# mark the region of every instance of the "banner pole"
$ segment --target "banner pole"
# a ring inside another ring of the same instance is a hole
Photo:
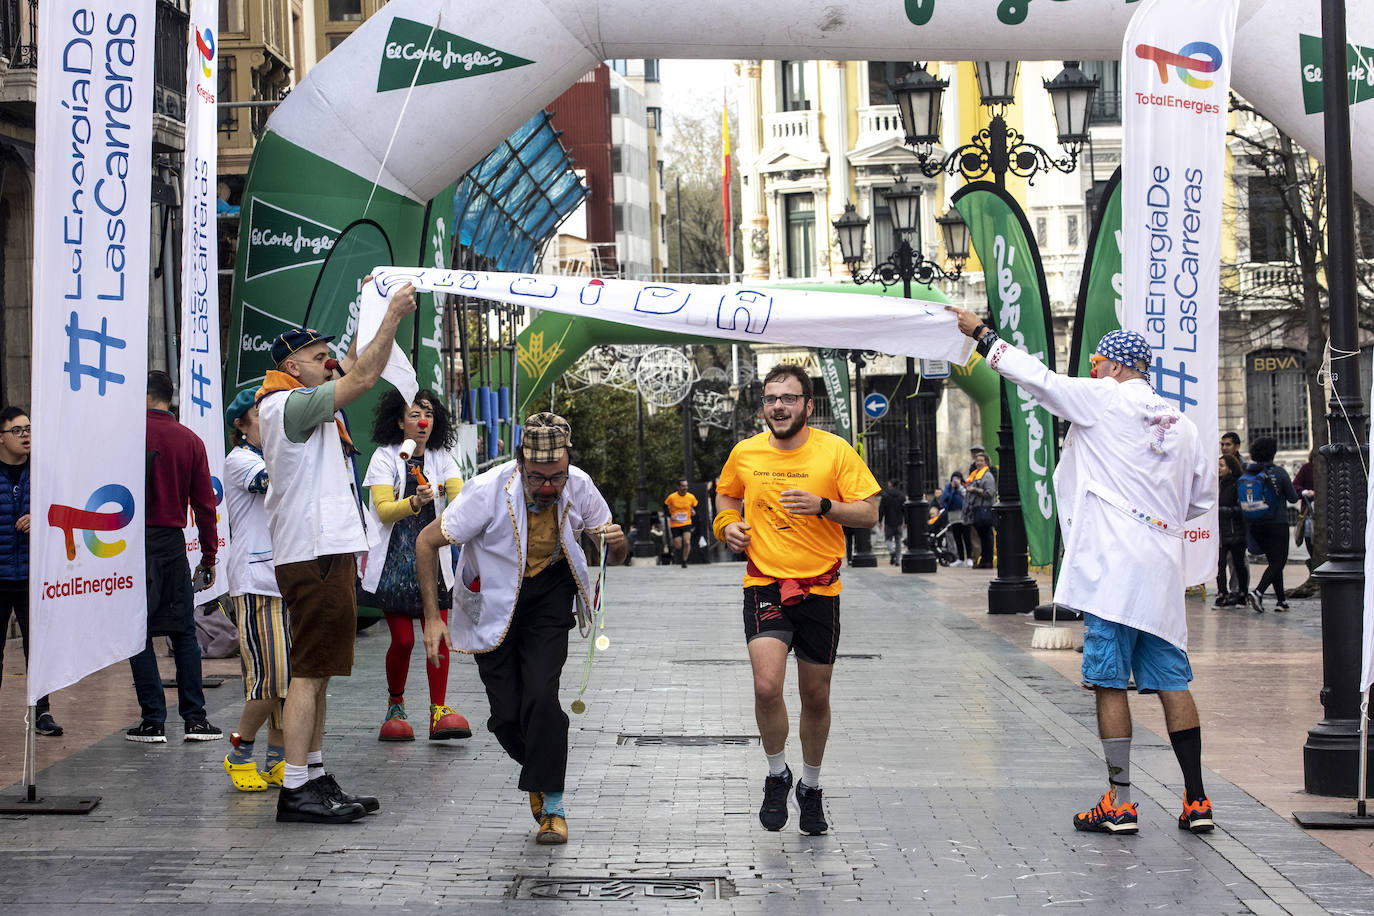
[[[36,796],[35,737],[36,733],[36,705],[29,705],[26,723],[24,769],[24,776],[26,787],[26,797],[29,802],[35,802]]]

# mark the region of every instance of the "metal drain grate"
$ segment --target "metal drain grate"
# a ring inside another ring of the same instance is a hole
[[[749,665],[751,661],[747,658],[699,659],[672,659],[673,664],[697,666],[716,666]],[[878,653],[837,653],[836,660],[880,660],[883,656]]]
[[[735,895],[733,883],[727,879],[717,877],[677,879],[670,877],[551,877],[517,876],[512,895],[514,899],[542,899],[615,901],[632,902],[646,900],[672,900],[691,901],[723,899]]]
[[[694,747],[713,746],[757,746],[761,739],[756,735],[666,735],[620,734],[617,739],[617,745]]]

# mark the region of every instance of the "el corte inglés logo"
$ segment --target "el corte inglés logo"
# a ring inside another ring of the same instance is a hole
[[[250,205],[248,250],[244,279],[251,280],[284,270],[323,263],[336,241],[339,230],[255,198]]]
[[[379,71],[377,91],[382,92],[488,74],[529,65],[532,61],[483,45],[457,35],[398,17],[392,21]]]

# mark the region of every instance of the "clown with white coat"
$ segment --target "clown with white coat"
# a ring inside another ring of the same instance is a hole
[[[1142,335],[1132,331],[1114,331],[1102,337],[1092,358],[1092,378],[1059,377],[1038,360],[1002,340],[971,311],[947,305],[959,316],[959,330],[973,338],[990,368],[1028,392],[1047,410],[1071,422],[1054,480],[1066,548],[1054,602],[1084,613],[1085,637],[1082,676],[1084,687],[1094,690],[1109,785],[1098,806],[1073,818],[1077,830],[1118,834],[1138,833],[1138,807],[1130,801],[1131,720],[1126,689],[1133,683],[1139,693],[1158,693],[1186,787],[1179,827],[1197,834],[1213,829],[1212,806],[1202,788],[1199,716],[1188,686],[1192,676],[1186,653],[1185,585],[1182,577],[1184,523],[1207,512],[1217,500],[1216,456],[1202,442],[1194,423],[1152,387],[1149,376],[1153,353]]]

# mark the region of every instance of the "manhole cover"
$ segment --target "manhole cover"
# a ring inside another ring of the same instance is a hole
[[[759,744],[759,736],[755,735],[660,735],[620,734],[617,739],[617,745],[694,747],[703,746],[754,746]]]
[[[618,878],[596,877],[544,877],[520,876],[516,879],[513,895],[514,899],[551,899],[574,900],[633,901],[646,899],[663,900],[713,900],[734,896],[733,884],[727,879],[715,877],[680,879],[669,877],[636,877]]]

